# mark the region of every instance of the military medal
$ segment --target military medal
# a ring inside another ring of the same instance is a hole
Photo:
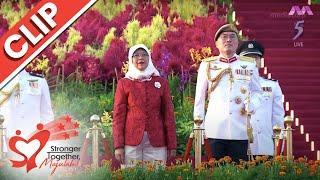
[[[230,91],[231,91],[234,81],[234,77],[232,73],[232,68],[230,67],[229,66],[226,70],[227,73],[229,73],[229,79]]]
[[[31,80],[28,80],[31,93],[33,94],[37,94],[39,87],[38,80],[33,80],[35,79]]]
[[[240,65],[242,69],[246,69],[247,67],[247,65]]]
[[[242,94],[246,94],[247,90],[246,87],[242,87],[241,86],[240,91]]]
[[[160,87],[161,89],[161,85],[160,82],[156,82],[155,81],[154,86],[159,89]]]
[[[262,87],[263,93],[264,96],[271,97],[272,95],[272,88],[270,87]]]
[[[29,82],[29,86],[34,89],[38,89],[38,80],[28,80]]]
[[[240,110],[240,114],[243,115],[247,114],[246,113],[246,112],[245,108],[241,108]]]
[[[238,104],[240,104],[242,102],[242,98],[239,96],[238,95],[235,99],[235,103]]]
[[[214,64],[213,68],[209,68],[212,70],[220,70],[222,68],[220,68],[215,65]]]
[[[15,105],[19,104],[20,100],[20,89],[19,89],[15,91],[14,94],[14,105]]]

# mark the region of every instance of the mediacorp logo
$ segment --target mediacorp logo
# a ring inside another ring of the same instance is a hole
[[[43,50],[87,10],[98,0],[42,0],[33,9],[29,11],[25,17],[23,18],[5,34],[1,37],[0,42],[0,90]]]
[[[290,15],[291,16],[296,14],[300,16],[303,15],[305,15],[307,12],[307,15],[314,15],[310,7],[311,6],[302,6],[302,8],[301,8],[298,6],[292,6],[292,7],[288,15]]]

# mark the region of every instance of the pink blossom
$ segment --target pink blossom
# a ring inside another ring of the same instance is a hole
[[[8,27],[9,27],[7,20],[3,17],[4,16],[0,14],[0,25],[1,23],[0,30],[0,37],[6,32],[8,31]]]
[[[75,27],[75,29],[80,31],[82,38],[81,43],[93,45],[99,45],[102,43],[104,35],[107,33],[108,26],[107,25],[107,21],[105,17],[101,15],[98,11],[94,10],[90,10],[84,14],[76,23],[74,27]],[[100,33],[99,37],[97,38],[98,33]]]
[[[30,9],[31,7],[36,5],[40,0],[25,0],[25,3],[26,7]]]
[[[109,28],[111,27],[115,27],[116,28],[116,32],[115,33],[117,37],[120,37],[122,35],[123,31],[126,27],[128,23],[128,22],[132,20],[133,10],[133,6],[131,5],[126,5],[125,10],[118,15],[114,17],[111,21],[108,22],[106,26]]]
[[[93,81],[100,80],[102,75],[102,71],[101,66],[99,59],[87,56],[86,56],[81,60],[84,61],[80,64],[82,64],[82,77],[85,82],[89,82],[88,83]]]
[[[123,63],[127,61],[127,56],[128,50],[126,45],[127,43],[122,40],[118,39],[113,39],[111,42],[109,49],[106,52],[102,60],[103,61],[104,75],[104,79],[106,80],[110,80],[113,78],[111,77],[116,77],[116,71],[118,75],[118,78],[120,78],[121,74],[121,69],[123,65]]]
[[[139,21],[141,26],[151,25],[150,24],[152,19],[157,13],[157,11],[150,2],[141,1],[143,2],[138,4],[137,12],[135,16],[135,18]]]

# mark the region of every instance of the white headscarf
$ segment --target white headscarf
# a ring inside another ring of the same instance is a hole
[[[129,62],[128,71],[125,75],[125,79],[126,78],[133,80],[140,80],[144,81],[152,79],[151,78],[151,76],[160,76],[159,72],[154,66],[152,62],[150,51],[148,49],[144,44],[139,44],[132,46],[129,50],[128,56]],[[135,51],[141,48],[143,49],[148,53],[149,61],[147,68],[143,71],[141,71],[134,66],[132,57]]]

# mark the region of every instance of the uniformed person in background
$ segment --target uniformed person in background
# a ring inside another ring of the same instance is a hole
[[[48,84],[43,76],[37,74],[29,73],[24,70],[22,70],[19,74],[4,87],[0,92],[0,113],[5,117],[4,126],[7,132],[6,135],[8,139],[16,134],[16,129],[21,131],[21,136],[25,138],[29,136],[32,132],[36,130],[36,126],[39,122],[45,124],[53,119],[54,117],[51,105],[51,102]]]
[[[283,129],[284,127],[284,116],[285,114],[282,99],[282,92],[279,84],[277,80],[272,79],[268,79],[260,75],[259,79],[263,92],[263,96],[264,100],[262,106],[263,108],[258,109],[251,119],[251,123],[253,128],[254,142],[251,146],[252,154],[255,155],[265,155],[274,156],[274,145],[272,137],[273,135],[273,126],[278,125]],[[238,48],[237,53],[241,56],[253,57],[256,61],[257,68],[261,68],[261,59],[264,54],[264,48],[259,42],[255,41],[246,41]]]
[[[215,43],[221,55],[203,60],[199,67],[197,80],[195,100],[194,111],[194,118],[204,120],[205,134],[209,139],[214,158],[219,159],[229,155],[237,163],[239,159],[248,160],[247,149],[248,151],[248,136],[247,131],[248,127],[247,120],[249,113],[254,113],[261,103],[262,99],[262,91],[259,82],[258,72],[253,58],[245,57],[239,57],[236,53],[239,42],[239,37],[237,29],[232,24],[225,24],[215,33]],[[205,104],[207,98],[208,100],[208,106],[205,111]]]

